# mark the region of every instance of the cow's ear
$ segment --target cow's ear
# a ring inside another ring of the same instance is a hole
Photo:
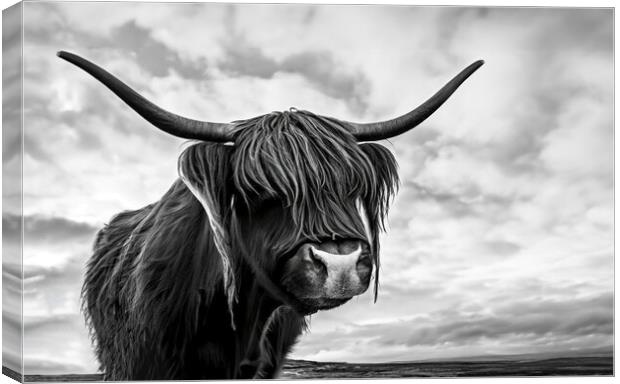
[[[231,196],[229,185],[231,185],[231,168],[230,161],[233,147],[214,143],[199,143],[187,148],[179,157],[178,172],[183,182],[204,208],[212,231],[214,242],[221,259],[225,292],[227,293],[230,311],[232,317],[232,305],[236,298],[234,271],[231,260],[228,227],[228,223],[230,219],[230,211],[229,207]]]

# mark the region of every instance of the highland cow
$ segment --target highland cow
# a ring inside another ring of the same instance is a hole
[[[179,177],[160,200],[141,209],[118,214],[98,233],[83,285],[83,308],[106,380],[167,379],[276,378],[287,354],[307,325],[304,316],[335,307],[366,291],[373,277],[376,301],[379,278],[379,232],[398,184],[397,165],[392,153],[374,141],[400,135],[428,118],[483,62],[470,65],[421,106],[398,118],[380,123],[358,124],[293,109],[226,124],[199,121],[181,117],[157,107],[103,69],[78,56],[60,51],[58,55],[94,76],[149,122],[168,134],[197,141],[182,152],[178,162]]]

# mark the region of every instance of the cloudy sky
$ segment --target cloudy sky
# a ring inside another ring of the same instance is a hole
[[[25,3],[24,7],[24,206],[25,226],[24,269],[25,373],[94,372],[97,368],[78,304],[83,268],[96,230],[118,211],[138,208],[158,199],[176,178],[176,159],[185,143],[151,127],[99,83],[54,55],[60,49],[77,53],[105,67],[164,108],[186,116],[215,121],[229,121],[294,107],[359,122],[387,119],[412,109],[472,61],[483,58],[487,63],[429,120],[406,135],[384,142],[398,160],[402,185],[390,212],[388,233],[382,237],[381,287],[376,305],[370,291],[340,308],[311,316],[311,329],[296,346],[291,357],[323,361],[377,362],[498,354],[571,351],[612,346],[613,309],[613,15],[611,10],[520,8],[453,8],[385,6],[329,6],[102,3]],[[15,138],[4,137],[4,165],[19,162]],[[19,211],[4,210],[3,228],[16,228]],[[4,230],[5,243],[16,244],[18,231]],[[4,192],[5,208],[16,202],[19,194]],[[9,318],[18,311],[17,303],[5,300]],[[5,184],[17,175],[5,172]]]

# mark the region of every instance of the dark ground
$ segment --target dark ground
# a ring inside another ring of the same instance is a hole
[[[480,361],[472,362],[464,361],[367,364],[323,363],[300,361],[290,361],[286,366],[280,378],[287,379],[338,378],[394,378],[417,377],[475,377],[510,376],[580,376],[584,375],[593,376],[613,376],[613,357],[609,357],[559,358],[539,360],[517,361]]]
[[[328,363],[298,360],[289,360],[286,364],[280,377],[282,379],[357,378],[396,378],[419,377],[486,377],[515,376],[613,376],[613,356],[595,357],[587,357],[577,357],[538,359],[481,361],[406,362],[402,363],[358,364],[340,363]],[[103,380],[100,374],[84,374],[80,375],[25,375],[25,382],[54,382],[67,381],[78,382]]]

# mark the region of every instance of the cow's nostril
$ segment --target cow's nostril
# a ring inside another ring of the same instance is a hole
[[[358,259],[356,265],[356,269],[359,276],[362,277],[370,273],[370,272],[372,268],[372,261],[368,253],[363,253]]]
[[[370,257],[368,253],[362,253],[358,259],[357,264],[359,265],[361,264],[365,266],[371,266],[372,264],[371,258]]]

